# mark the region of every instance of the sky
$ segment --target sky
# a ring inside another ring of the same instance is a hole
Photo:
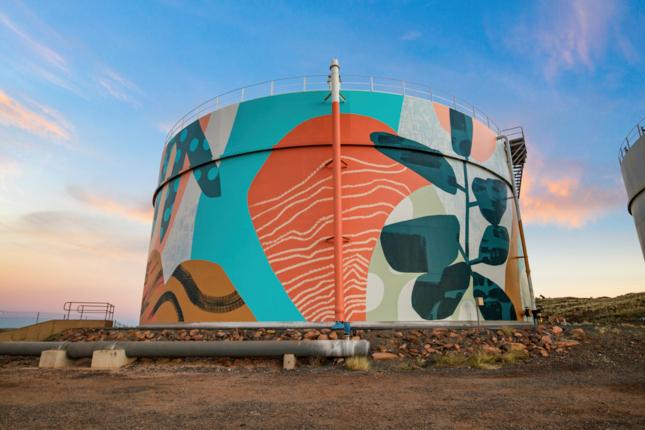
[[[152,218],[151,202],[165,135],[177,119],[203,101],[231,89],[280,77],[326,73],[331,57],[341,60],[341,73],[391,77],[426,84],[443,93],[469,100],[504,128],[521,125],[526,132],[529,155],[520,200],[536,296],[611,296],[645,290],[645,266],[632,219],[626,209],[626,198],[617,158],[620,141],[645,113],[645,1],[569,0],[523,2],[505,1],[338,1],[244,1],[0,1],[0,310],[29,311],[58,311],[66,300],[108,301],[116,305],[116,319],[136,323],[141,298]]]

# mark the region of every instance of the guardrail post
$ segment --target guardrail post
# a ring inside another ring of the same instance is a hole
[[[243,102],[245,97],[245,88],[242,88],[241,91],[240,97],[240,101]]]
[[[307,91],[307,78],[305,75],[303,78],[303,91]]]
[[[371,92],[374,92],[374,77],[372,76],[370,76],[370,88]]]
[[[274,83],[273,79],[270,83],[270,95],[273,96],[274,94]]]

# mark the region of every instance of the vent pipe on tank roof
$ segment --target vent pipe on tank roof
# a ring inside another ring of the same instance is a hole
[[[343,266],[343,231],[342,208],[342,179],[341,136],[340,101],[340,66],[337,59],[332,59],[330,66],[329,82],[332,107],[332,158],[333,180],[334,224],[334,263],[335,285],[335,317],[337,324],[346,321],[344,301]]]

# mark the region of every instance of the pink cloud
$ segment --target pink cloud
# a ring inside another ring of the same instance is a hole
[[[95,210],[102,213],[115,216],[129,220],[139,222],[145,224],[151,224],[152,221],[153,211],[149,205],[141,204],[136,205],[123,203],[109,198],[105,196],[92,194],[85,191],[77,187],[70,186],[68,189],[68,194],[78,201]]]
[[[523,178],[520,202],[523,221],[528,224],[552,224],[570,228],[579,228],[599,218],[609,212],[625,205],[626,198],[618,180],[614,180],[609,183],[598,183],[593,180],[593,173],[589,167],[576,163],[567,163],[562,160],[545,160],[541,155],[533,150]]]
[[[592,71],[605,54],[607,50],[616,48],[628,61],[634,61],[638,55],[629,42],[623,35],[622,25],[629,25],[620,2],[601,0],[570,0],[572,1],[538,3],[536,7],[522,16],[516,17],[516,24],[511,30],[506,32],[503,40],[506,45],[516,52],[536,60],[547,79],[554,79],[560,72],[579,68]]]
[[[64,57],[53,49],[38,41],[33,37],[19,27],[4,14],[0,13],[0,23],[9,30],[19,37],[22,42],[40,58],[53,65],[67,74],[69,71],[67,63]]]
[[[58,112],[46,106],[35,103],[33,108],[28,107],[6,94],[4,91],[0,90],[0,124],[23,129],[31,133],[46,137],[55,137],[64,140],[69,140],[71,137],[71,127]]]

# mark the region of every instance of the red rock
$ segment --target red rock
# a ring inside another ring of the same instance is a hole
[[[538,348],[538,350],[539,354],[543,357],[547,357],[549,356],[549,352],[546,349],[542,348]]]
[[[580,344],[581,343],[575,340],[569,340],[567,341],[560,341],[556,342],[556,346],[558,349],[563,348],[567,348],[575,346]]]
[[[313,330],[305,333],[303,337],[308,340],[316,339],[319,335],[319,333],[317,330]]]
[[[493,354],[500,354],[501,352],[501,350],[499,348],[485,344],[481,346],[481,348],[484,353]]]
[[[426,351],[429,355],[430,354],[438,353],[438,351],[430,346],[431,345],[427,344],[424,347],[425,353]]]
[[[332,331],[328,334],[328,338],[331,340],[335,340],[338,339],[338,335],[337,332],[333,331]]]
[[[581,341],[585,339],[586,338],[586,334],[584,330],[581,328],[576,328],[570,331],[572,332],[570,333],[573,338],[579,341]]]
[[[509,342],[502,345],[501,344],[501,349],[503,349],[507,351],[520,350],[526,350],[527,348],[525,344],[513,342]]]
[[[329,338],[327,334],[320,334],[317,339],[320,340],[328,340]]]
[[[399,355],[388,352],[375,352],[372,354],[372,358],[377,361],[388,360],[392,360],[399,359]]]
[[[551,328],[551,332],[556,335],[562,334],[563,330],[561,327],[557,326],[554,326]]]

